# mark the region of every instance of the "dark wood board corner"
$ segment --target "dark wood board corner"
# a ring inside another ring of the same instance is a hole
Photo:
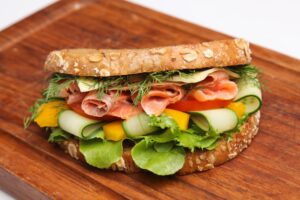
[[[160,46],[174,44],[193,43],[219,39],[230,38],[225,35],[121,0],[81,1],[69,0],[71,1],[60,1],[0,32],[0,143],[0,186],[21,199],[132,199],[300,199],[300,99],[300,61],[256,45],[252,45],[253,55],[253,63],[261,68],[264,87],[262,115],[259,132],[250,147],[233,160],[210,171],[183,176],[159,177],[147,173],[127,174],[93,169],[68,157],[54,145],[47,142],[46,132],[33,125],[24,131],[23,124],[24,116],[28,115],[28,109],[39,96],[46,83],[45,79],[50,75],[43,70],[43,63],[48,53],[54,49],[83,47],[90,48],[128,48]]]

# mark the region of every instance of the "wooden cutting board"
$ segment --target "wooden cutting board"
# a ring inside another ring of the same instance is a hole
[[[158,177],[149,173],[127,174],[94,169],[72,159],[54,145],[48,143],[46,133],[35,125],[26,130],[22,129],[24,116],[28,115],[28,109],[39,96],[46,84],[45,80],[49,74],[43,70],[43,63],[49,51],[56,49],[84,47],[99,48],[123,48],[148,47],[198,42],[228,38],[228,36],[188,23],[124,1],[61,1],[35,14],[5,30],[0,33],[0,183],[1,187],[21,199],[160,199],[300,199],[300,83],[300,61],[252,44],[253,56],[253,63],[261,68],[264,87],[264,102],[259,133],[254,140],[251,146],[235,159],[210,171],[184,176]]]

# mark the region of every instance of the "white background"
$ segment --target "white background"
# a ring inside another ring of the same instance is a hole
[[[300,59],[300,0],[208,0],[131,0],[131,1],[145,6],[188,21],[237,37],[242,37],[252,42]],[[23,18],[50,4],[56,0],[11,0],[7,1],[1,1],[0,8],[0,31],[4,29]],[[0,191],[0,200],[7,200],[12,198]]]

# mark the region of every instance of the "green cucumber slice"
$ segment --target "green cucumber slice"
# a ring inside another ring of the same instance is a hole
[[[231,110],[226,108],[221,108],[219,109],[215,109],[200,111],[190,112],[192,116],[191,115],[191,120],[201,129],[206,132],[209,131],[213,131],[218,134],[234,129],[237,126],[238,122],[238,118],[235,113]]]
[[[98,90],[96,89],[100,88],[100,81],[94,80],[96,79],[86,78],[78,78],[77,80],[77,84],[80,90],[80,92],[88,92],[94,90]]]
[[[237,82],[238,88],[238,93],[234,101],[238,101],[243,103],[245,105],[247,114],[251,114],[259,110],[262,104],[262,93],[258,82],[255,82],[255,84],[253,83],[254,82],[241,80]]]
[[[196,83],[202,81],[210,74],[214,72],[219,71],[221,70],[226,72],[229,76],[234,78],[238,78],[241,77],[237,74],[231,71],[223,69],[215,68],[211,68],[213,69],[210,69],[193,73],[192,74],[182,75],[177,75],[170,78],[169,81],[179,82],[190,83]]]
[[[150,118],[147,114],[143,113],[141,113],[126,120],[122,122],[122,125],[124,129],[127,136],[132,137],[132,138],[149,134],[154,132],[158,130],[158,128],[149,125],[150,119]]]
[[[58,124],[61,129],[80,138],[88,137],[90,133],[91,134],[96,130],[100,128],[100,127],[104,124],[99,121],[87,118],[82,116],[71,110],[65,110],[61,112],[60,111],[58,118]]]
[[[81,134],[83,138],[87,139],[91,137],[93,135],[100,131],[102,131],[101,127],[103,126],[103,123],[99,122],[101,123],[96,123],[95,125],[95,123],[85,126],[82,130]]]

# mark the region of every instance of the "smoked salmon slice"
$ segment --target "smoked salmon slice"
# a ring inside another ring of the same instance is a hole
[[[173,104],[184,98],[189,98],[191,97],[199,102],[203,102],[217,100],[231,100],[237,95],[238,89],[236,83],[229,80],[229,75],[225,71],[216,71],[210,74],[202,81],[196,84],[190,91],[186,92],[181,86],[185,83],[171,82],[153,83],[149,92],[143,96],[139,105],[135,107],[132,102],[136,96],[131,97],[130,92],[124,85],[124,91],[118,92],[115,90],[111,90],[99,97],[96,90],[88,92],[81,92],[76,84],[72,84],[67,88],[61,91],[60,95],[65,98],[68,104],[81,103],[81,108],[85,114],[94,117],[112,116],[123,119],[127,119],[143,111],[150,115],[160,115],[168,105]]]
[[[191,96],[200,102],[202,102],[214,100],[228,100],[232,99],[236,96],[238,92],[238,88],[235,82],[229,80],[229,77],[227,73],[223,71],[217,71],[208,75],[208,77],[203,81],[199,83],[190,91],[189,96]]]
[[[170,83],[163,83],[152,86],[151,90],[144,96],[143,97],[141,101],[141,105],[144,111],[149,115],[155,115],[157,116],[161,114],[165,109],[168,105],[176,102],[183,98],[183,97],[185,93],[183,89],[178,84]]]
[[[115,91],[110,91],[106,94],[103,94],[99,100],[99,98],[96,91],[91,91],[83,100],[81,106],[82,110],[88,115],[96,117],[103,117],[101,116],[107,115],[117,117],[122,119],[126,119],[141,112],[141,108],[133,106],[131,99],[129,94],[125,92],[118,94],[117,95]]]
[[[86,93],[84,93],[80,92],[80,90],[77,84],[73,83],[67,87],[62,89],[60,92],[59,96],[65,98],[67,103],[68,104],[72,104],[77,103],[82,101],[86,95]]]

